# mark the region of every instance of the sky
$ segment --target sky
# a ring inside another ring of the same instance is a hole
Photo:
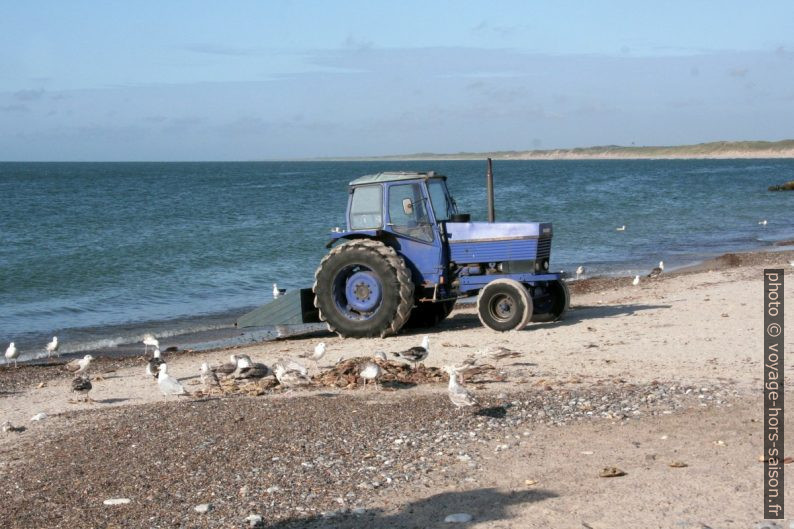
[[[794,137],[794,2],[678,1],[647,3],[632,1],[338,1],[56,1],[6,2],[0,22],[0,161],[150,161],[257,160],[566,148],[602,145],[672,145],[724,140],[780,140]]]

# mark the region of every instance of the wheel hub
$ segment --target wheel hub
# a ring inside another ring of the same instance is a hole
[[[507,320],[514,314],[515,308],[515,302],[510,296],[495,296],[491,303],[491,314],[496,318],[503,321]]]
[[[357,311],[366,312],[372,311],[377,307],[381,300],[381,287],[378,278],[370,271],[359,271],[350,276],[347,280],[345,291],[348,304]]]

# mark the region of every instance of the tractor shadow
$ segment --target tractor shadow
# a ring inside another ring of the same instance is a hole
[[[525,330],[529,331],[540,326],[544,328],[554,328],[594,321],[600,319],[624,316],[630,316],[643,311],[663,309],[670,309],[672,305],[628,304],[617,305],[575,306],[565,314],[560,321],[545,323],[530,323]],[[453,314],[433,329],[437,332],[441,331],[464,330],[483,327],[476,313],[466,312],[453,312]],[[410,329],[405,335],[417,335],[426,334],[429,329]]]
[[[467,528],[489,522],[505,521],[514,518],[511,507],[538,502],[559,496],[555,492],[543,489],[537,489],[521,491],[501,491],[495,488],[482,488],[474,490],[447,492],[437,494],[405,504],[396,513],[378,508],[371,508],[357,514],[344,514],[329,518],[318,515],[302,517],[293,517],[263,526],[269,529],[295,529],[310,526],[319,523],[323,528],[346,529],[356,529],[364,527],[388,528],[438,527],[445,524],[440,523],[447,515],[455,513],[469,513],[473,518],[470,522],[454,523],[454,527]]]

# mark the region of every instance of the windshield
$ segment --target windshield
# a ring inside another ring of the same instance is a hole
[[[431,179],[428,183],[428,189],[434,213],[437,221],[447,221],[453,214],[457,213],[455,202],[450,196],[447,190],[444,179]]]

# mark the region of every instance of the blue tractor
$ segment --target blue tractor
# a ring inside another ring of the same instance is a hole
[[[492,175],[489,162],[488,183],[489,222],[470,222],[469,215],[459,213],[446,184],[446,177],[432,172],[385,172],[361,177],[350,182],[346,229],[333,231],[328,253],[317,268],[313,288],[303,294],[312,297],[320,320],[326,323],[329,330],[345,337],[384,337],[397,333],[405,326],[434,326],[447,317],[458,299],[478,294],[477,311],[482,323],[495,331],[521,330],[531,321],[552,321],[560,318],[569,306],[569,291],[559,274],[549,272],[552,231],[551,223],[494,223]]]

